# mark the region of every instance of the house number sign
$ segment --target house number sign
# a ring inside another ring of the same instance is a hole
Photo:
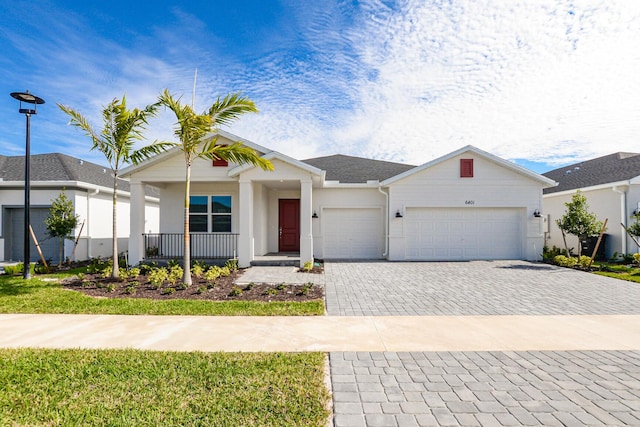
[[[473,200],[465,200],[465,205],[474,205],[475,203],[475,201]]]

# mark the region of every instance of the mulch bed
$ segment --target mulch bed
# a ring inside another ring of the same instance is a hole
[[[90,296],[108,298],[142,298],[162,300],[181,299],[225,301],[241,300],[260,301],[266,302],[273,301],[287,301],[298,302],[315,300],[324,298],[324,289],[322,285],[280,284],[256,283],[248,285],[236,285],[236,280],[244,273],[241,269],[233,272],[229,277],[219,277],[215,282],[215,286],[211,287],[211,283],[204,279],[192,276],[193,283],[190,287],[181,290],[178,285],[164,284],[159,289],[154,289],[145,276],[141,275],[136,278],[125,281],[115,281],[110,278],[105,278],[100,274],[85,274],[83,281],[76,277],[65,279],[62,285],[67,289],[78,291]],[[131,292],[132,281],[139,282],[135,287],[135,292]],[[168,293],[167,288],[175,289],[173,293]],[[241,294],[237,295],[239,289]]]

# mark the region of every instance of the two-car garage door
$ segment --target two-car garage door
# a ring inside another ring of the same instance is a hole
[[[523,209],[513,208],[413,208],[407,207],[405,213],[405,217],[397,220],[404,222],[405,259],[430,261],[512,259],[522,259],[523,235]],[[323,256],[328,259],[380,259],[384,250],[383,212],[382,208],[340,208],[330,209],[324,208],[322,214]]]
[[[522,210],[513,208],[407,208],[405,218],[405,255],[407,260],[461,260],[490,259],[522,259]]]

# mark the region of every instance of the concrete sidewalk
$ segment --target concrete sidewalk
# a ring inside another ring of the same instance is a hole
[[[640,315],[514,316],[375,316],[259,317],[153,316],[23,314],[0,315],[0,347],[93,348],[127,348],[178,351],[278,351],[289,352],[312,351],[478,351],[579,350],[640,350]]]

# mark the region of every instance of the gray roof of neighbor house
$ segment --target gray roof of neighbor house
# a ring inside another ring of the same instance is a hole
[[[543,175],[558,182],[558,186],[544,189],[544,194],[548,194],[562,191],[571,190],[604,184],[629,180],[640,175],[640,153],[633,153],[620,152],[556,169],[545,173]]]
[[[109,188],[113,188],[113,181],[112,172],[110,168],[99,165],[60,153],[30,155],[30,179],[32,183],[36,181],[77,181],[92,184]],[[24,156],[0,156],[0,178],[4,181],[24,181]],[[129,191],[129,182],[119,179],[118,184],[118,190]]]
[[[404,164],[344,155],[334,155],[303,160],[303,162],[320,169],[326,171],[326,180],[338,181],[342,183],[365,183],[369,180],[375,180],[382,181],[414,168],[416,166]]]

